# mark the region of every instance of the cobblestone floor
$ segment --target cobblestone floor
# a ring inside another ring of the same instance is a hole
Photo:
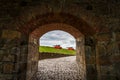
[[[79,70],[77,63],[76,62],[76,56],[69,56],[71,57],[66,57],[51,59],[40,60],[39,62],[38,71],[36,75],[37,75],[37,76],[36,80],[81,80],[80,72],[80,68]]]

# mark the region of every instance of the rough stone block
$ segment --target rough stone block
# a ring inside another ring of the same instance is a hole
[[[101,34],[97,36],[97,40],[100,41],[109,41],[111,38],[111,34]]]
[[[111,56],[111,62],[115,63],[116,62],[120,62],[120,55],[116,55],[118,56]]]
[[[95,64],[95,57],[91,56],[92,57],[86,57],[86,64]]]
[[[3,30],[2,33],[2,38],[10,39],[19,38],[21,37],[21,33],[17,31],[9,30]]]
[[[104,56],[106,52],[104,46],[101,46],[101,45],[97,47],[98,49],[98,55],[100,56]]]
[[[111,65],[112,63],[109,57],[107,56],[101,56],[99,59],[99,64],[102,65]]]
[[[85,52],[86,56],[92,55],[92,51],[90,46],[85,46]]]
[[[113,73],[114,67],[112,65],[110,66],[100,66],[100,71],[102,75],[106,75],[107,74],[111,75],[115,73]]]
[[[4,50],[0,49],[0,54],[3,54],[4,52]]]
[[[86,66],[87,70],[87,74],[91,75],[95,75],[96,73],[96,69],[94,64],[90,65],[88,65]]]
[[[11,74],[13,72],[14,66],[12,63],[4,63],[3,66],[3,73],[6,74]]]
[[[116,33],[116,40],[119,41],[120,41],[120,32],[118,33]]]
[[[118,80],[120,79],[115,76],[107,74],[108,75],[103,75],[101,76],[101,80]]]

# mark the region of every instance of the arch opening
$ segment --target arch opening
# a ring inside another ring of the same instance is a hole
[[[39,40],[39,47],[40,59],[39,57],[40,61],[42,59],[51,58],[55,58],[69,56],[75,56],[76,54],[76,39],[71,34],[61,30],[53,30],[51,31],[50,31],[42,35]]]
[[[30,57],[31,59],[32,60],[27,63],[32,66],[28,66],[28,73],[30,72],[34,72],[34,74],[37,70],[38,72],[38,65],[39,57],[37,56],[41,56],[39,54],[38,47],[39,49],[39,38],[43,36],[42,35],[50,31],[57,30],[61,30],[71,34],[73,37],[74,35],[74,37],[76,41],[76,60],[77,64],[82,65],[78,67],[80,67],[82,71],[82,75],[80,75],[82,80],[85,80],[86,76],[86,69],[85,58],[84,43],[84,35],[78,30],[72,26],[66,24],[58,23],[51,23],[53,24],[48,24],[41,26],[33,31],[30,35],[29,39],[29,43],[30,41],[31,45],[29,45],[29,50],[28,50],[31,57]],[[32,76],[33,74],[30,75],[30,73],[28,77]],[[34,53],[33,51],[34,49]]]
[[[39,40],[39,45],[51,46],[52,47],[56,44],[60,44],[63,48],[72,47],[75,49],[76,49],[76,47],[75,43],[76,45],[75,41],[75,37],[73,36],[69,33],[65,31],[61,30],[52,30],[48,32],[47,32],[40,37]],[[48,42],[47,43],[47,41],[48,41]],[[50,41],[50,42],[49,43],[49,41]],[[46,43],[45,44],[45,42],[46,42]]]

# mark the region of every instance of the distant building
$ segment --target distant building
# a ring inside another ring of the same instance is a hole
[[[54,48],[58,49],[62,49],[63,48],[59,45],[54,45]]]
[[[68,50],[74,50],[74,48],[72,47],[68,47]]]

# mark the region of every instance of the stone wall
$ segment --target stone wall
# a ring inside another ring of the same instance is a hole
[[[119,59],[120,55],[120,45],[119,47],[120,42],[119,42],[120,40],[118,39],[120,39],[118,35],[120,35],[120,33],[112,32],[111,33],[107,33],[99,34],[99,37],[102,39],[98,39],[97,47],[98,51],[97,52],[97,56],[96,54],[97,58],[98,70],[99,70],[98,72],[99,76],[99,80],[120,80],[120,68],[119,70],[120,64],[120,57]],[[106,35],[105,39],[103,36],[105,36]]]
[[[81,80],[87,80],[87,75],[86,70],[87,72],[86,68],[87,70],[86,66],[87,68],[86,63],[86,61],[85,54],[86,56],[85,51],[85,44],[84,46],[85,42],[85,37],[84,36],[82,37],[78,37],[76,40],[76,60],[78,64],[80,70],[79,71],[81,76]]]
[[[35,73],[38,71],[38,65],[39,57],[38,46],[39,48],[38,41],[33,37],[35,36],[29,35],[28,46],[28,52],[26,60],[27,60],[27,64],[26,75],[26,80],[30,80],[31,78],[34,74]]]
[[[95,79],[92,79],[96,76],[98,80],[120,80],[119,75],[120,77],[120,68],[119,70],[120,64],[120,12],[120,1],[118,0],[51,0],[24,0],[26,1],[20,0],[1,0],[0,3],[0,80],[21,80],[19,79],[24,80],[26,71],[26,67],[28,51],[28,45],[29,39],[28,39],[30,32],[31,32],[41,25],[50,23],[48,22],[50,21],[57,22],[59,19],[61,23],[67,22],[66,23],[76,27],[77,29],[82,31],[86,36],[95,29],[94,38],[90,37],[95,42],[95,46],[88,44],[92,41],[88,38],[88,42],[85,47],[86,55],[85,57],[88,64],[87,67],[87,75],[91,76],[86,78],[93,80]],[[87,27],[83,26],[81,27],[81,22],[72,18],[74,16],[78,18],[76,19],[81,19],[86,23],[82,24],[82,25],[87,24],[92,27]],[[58,14],[54,16],[54,13],[65,13],[65,15],[63,16],[58,15]],[[47,13],[52,13],[52,14],[48,16]],[[69,15],[69,17],[65,18],[63,18],[66,16]],[[43,18],[40,17],[44,15],[45,17]],[[74,24],[77,22],[76,26]],[[79,55],[79,60],[81,59]],[[30,58],[33,55],[31,54]],[[57,19],[52,19],[55,18]]]
[[[36,63],[34,64],[32,64],[32,60],[30,60],[38,57],[34,55],[38,52],[39,40],[39,38],[44,34],[49,31],[56,30],[62,30],[67,32],[74,36],[75,38],[79,38],[79,39],[83,38],[83,36],[80,31],[75,28],[72,26],[65,24],[61,23],[50,23],[52,24],[48,24],[38,27],[37,25],[38,29],[37,27],[30,35],[29,40],[29,47],[28,62],[28,67],[27,74],[28,72],[27,76],[28,75],[27,79],[29,80],[30,78],[30,76],[31,78],[33,73],[34,75],[35,70],[31,70],[31,68],[36,68],[36,72],[37,71],[37,67],[31,67],[31,65],[38,65],[37,64],[37,61],[35,61]],[[78,67],[80,67],[81,70],[82,68],[81,76],[83,77],[81,77],[83,80],[86,79],[86,75],[85,60],[84,45],[84,41],[80,42],[83,44],[81,45],[78,43],[78,46],[81,46],[78,50],[77,48],[77,57],[78,55],[77,59],[79,60],[78,63],[78,64],[82,64]],[[55,14],[56,18],[54,19],[58,18],[58,22],[59,22],[59,17],[57,17]],[[81,62],[79,62],[80,60],[78,59],[81,59]],[[42,57],[44,58],[44,56],[39,56]],[[82,53],[82,55],[79,54]],[[77,25],[76,22],[75,24]],[[60,20],[61,22],[61,19]],[[83,52],[80,52],[81,51]],[[56,56],[57,58],[57,55]]]
[[[97,76],[98,76],[97,72],[96,61],[96,46],[95,48],[96,44],[96,41],[94,37],[92,36],[86,36],[85,39],[85,52],[86,64],[87,72],[86,70],[87,74],[87,80],[97,80]]]
[[[25,79],[26,72],[25,72],[27,60],[26,61],[27,55],[27,43],[25,39],[27,38],[23,36],[22,35],[20,32],[13,30],[2,30],[0,38],[0,80],[19,80],[20,77],[22,80],[26,80]]]
[[[41,52],[43,53],[39,53],[39,60],[47,59],[56,58],[65,57],[69,56],[73,56],[74,55],[70,55],[58,53],[47,53]]]

